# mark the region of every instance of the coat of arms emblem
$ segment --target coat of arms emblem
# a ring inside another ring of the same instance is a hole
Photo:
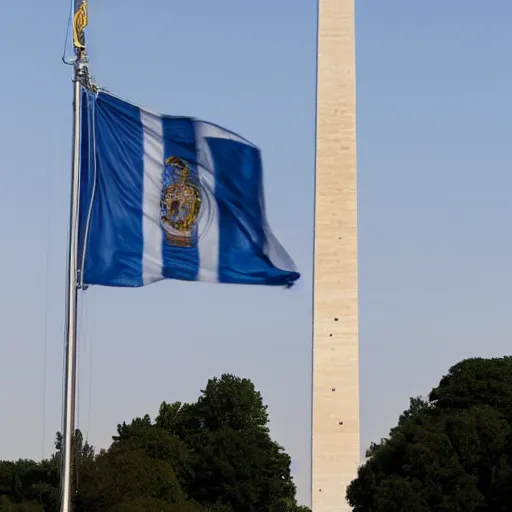
[[[198,178],[185,161],[175,156],[171,156],[165,160],[165,165],[162,177],[163,183],[160,205],[160,218],[161,224],[166,234],[167,241],[172,245],[180,247],[192,247],[197,240],[197,222],[201,207],[201,191]]]

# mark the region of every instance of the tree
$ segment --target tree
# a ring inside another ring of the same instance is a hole
[[[281,446],[271,439],[268,426],[268,414],[262,398],[251,381],[224,374],[220,379],[211,379],[195,403],[188,404],[163,402],[155,422],[147,415],[119,424],[111,446],[97,454],[77,429],[72,441],[74,447],[73,476],[77,486],[75,512],[308,512],[307,507],[299,507],[295,498],[296,490],[290,472],[290,458]],[[0,462],[0,510],[16,512],[57,512],[59,508],[59,476],[62,436],[57,432],[56,452],[49,460],[41,461]]]
[[[230,374],[224,374],[220,379],[214,378],[209,380],[193,409],[195,416],[200,422],[201,427],[209,431],[218,431],[222,429],[228,429],[239,432],[246,431],[259,431],[269,433],[267,407],[263,402],[262,396],[255,388],[254,384],[248,379],[242,379]]]
[[[191,466],[194,477],[184,488],[190,497],[207,506],[223,504],[228,505],[237,512],[267,512],[278,503],[286,499],[295,504],[296,489],[290,473],[290,458],[279,445],[272,440],[269,436],[267,407],[251,381],[230,375],[224,375],[219,379],[211,379],[195,404],[184,407],[179,404],[162,405],[156,424],[169,429],[171,433],[177,433],[191,450]]]
[[[347,498],[355,512],[428,512],[432,511],[489,512],[504,512],[510,509],[512,498],[512,357],[497,359],[468,359],[452,367],[431,392],[427,400],[412,399],[408,410],[403,413],[396,427],[392,429],[388,438],[371,446],[367,453],[368,460],[360,467],[357,479],[348,487]]]
[[[59,478],[58,469],[52,461],[45,460],[39,463],[31,460],[19,460],[15,462],[5,461],[0,461],[0,510],[12,511],[35,510],[47,511],[55,507],[58,499],[58,492]]]
[[[44,508],[40,505],[35,503],[30,502],[14,503],[4,496],[0,497],[0,511],[5,512],[44,512]]]

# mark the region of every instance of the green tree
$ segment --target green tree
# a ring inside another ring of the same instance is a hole
[[[162,430],[143,424],[135,419],[131,426],[124,424],[118,427],[118,433],[111,447],[97,456],[93,466],[82,474],[77,499],[77,509],[86,512],[92,510],[99,512],[108,511],[117,506],[125,506],[134,501],[139,500],[151,502],[155,500],[171,504],[184,502],[185,498],[172,464],[175,456],[179,451],[179,442]]]
[[[170,504],[164,501],[152,499],[138,499],[126,504],[122,504],[112,508],[107,512],[233,512],[230,507],[216,506],[210,508],[206,508],[194,502],[187,502],[176,504]]]
[[[220,379],[211,379],[195,404],[162,403],[155,422],[147,415],[119,424],[111,446],[96,454],[93,447],[85,441],[80,430],[75,431],[72,442],[74,449],[73,478],[76,483],[75,510],[82,512],[308,512],[307,507],[298,507],[295,497],[296,490],[290,472],[290,457],[270,438],[267,408],[251,381],[224,374]],[[0,462],[0,512],[57,512],[59,508],[59,471],[61,459],[62,436],[57,432],[56,451],[49,460],[40,461]]]
[[[189,496],[207,506],[222,504],[228,505],[238,512],[267,512],[283,500],[289,500],[295,504],[295,488],[290,471],[290,458],[279,445],[272,440],[269,435],[267,406],[251,381],[227,374],[218,379],[211,379],[195,404],[184,407],[178,404],[162,405],[156,424],[178,433],[191,451],[191,463],[193,478],[185,488]]]
[[[453,366],[429,395],[428,400],[412,399],[408,410],[403,413],[396,427],[392,429],[388,438],[370,447],[367,454],[368,460],[360,467],[357,478],[347,490],[347,499],[356,512],[453,512],[504,512],[510,510],[512,495],[512,357],[497,359],[470,359]]]
[[[192,411],[200,422],[201,427],[208,431],[218,431],[222,429],[228,429],[239,432],[246,431],[254,431],[269,432],[267,407],[263,402],[260,392],[256,390],[254,384],[248,379],[244,379],[225,373],[220,379],[216,378],[210,379]]]
[[[19,460],[15,462],[7,461],[0,461],[0,510],[19,510],[28,509],[50,511],[54,508],[57,502],[59,480],[58,469],[52,460],[45,460],[39,463],[31,460]]]
[[[42,505],[31,502],[14,503],[8,498],[3,495],[0,499],[0,512],[44,512]]]

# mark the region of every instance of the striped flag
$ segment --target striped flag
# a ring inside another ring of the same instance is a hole
[[[300,277],[293,262],[272,232],[266,220],[263,189],[261,155],[259,149],[243,138],[216,125],[191,118],[162,115],[150,112],[103,91],[94,94],[84,91],[81,177],[80,220],[79,226],[82,275],[84,284],[137,287],[147,285],[166,278],[194,281],[289,286]]]

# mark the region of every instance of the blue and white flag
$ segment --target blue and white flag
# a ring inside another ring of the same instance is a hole
[[[79,240],[79,260],[82,284],[135,287],[147,285],[166,278],[195,281],[290,286],[300,277],[291,259],[270,230],[265,214],[260,150],[248,141],[216,125],[186,117],[177,117],[155,114],[102,91],[95,94],[83,91]]]

